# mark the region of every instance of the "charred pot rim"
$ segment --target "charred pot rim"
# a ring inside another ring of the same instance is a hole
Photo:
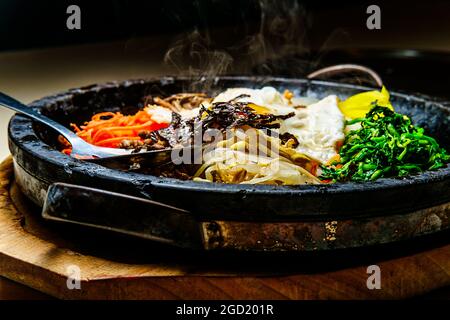
[[[201,218],[280,221],[294,219],[341,218],[345,216],[385,215],[423,208],[450,201],[450,166],[401,179],[381,179],[374,182],[356,183],[352,182],[329,185],[274,186],[262,185],[232,185],[186,181],[117,171],[71,158],[54,149],[42,139],[51,133],[33,125],[32,121],[16,114],[11,120],[9,126],[9,146],[17,165],[41,180],[50,183],[58,181],[90,186],[147,198],[189,210]],[[190,89],[193,79],[177,77],[164,77],[145,80],[133,80],[88,86],[71,90],[35,101],[30,106],[41,109],[43,113],[59,121],[78,121],[74,117],[89,117],[97,108],[114,110],[126,108],[131,105],[139,107],[143,96],[156,93],[167,94]],[[212,92],[232,86],[260,87],[268,84],[281,89],[289,88],[297,94],[319,96],[333,93],[343,97],[370,88],[331,82],[296,79],[257,77],[220,77],[212,79],[203,79],[198,83],[208,81]],[[415,123],[425,127],[446,149],[450,144],[450,109],[431,99],[392,92],[392,99],[399,111],[412,117]]]

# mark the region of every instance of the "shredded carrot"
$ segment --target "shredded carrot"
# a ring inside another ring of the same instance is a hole
[[[312,175],[317,176],[317,172],[319,165],[319,163],[315,161],[311,161],[311,166],[310,170],[309,170]]]
[[[344,143],[344,142],[342,139],[341,141],[337,141],[336,144],[335,148],[337,153],[338,152],[339,152],[342,147]]]
[[[162,109],[147,107],[133,115],[124,115],[119,112],[104,112],[98,113],[92,116],[90,121],[85,122],[84,125],[78,126],[75,124],[70,124],[77,135],[87,142],[97,146],[105,147],[118,148],[123,140],[143,140],[138,134],[143,131],[153,131],[168,127],[170,120],[162,123],[161,116]],[[71,151],[70,145],[63,144],[65,147],[62,152],[70,155]]]

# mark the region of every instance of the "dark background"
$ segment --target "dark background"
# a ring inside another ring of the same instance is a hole
[[[315,47],[322,45],[333,33],[341,32],[346,34],[341,44],[347,46],[351,44],[369,46],[378,46],[384,41],[394,46],[391,39],[400,35],[410,42],[411,47],[427,47],[427,43],[418,44],[419,40],[432,40],[440,35],[444,46],[450,29],[450,2],[433,0],[423,1],[342,1],[281,0],[275,1],[239,0],[196,0],[192,1],[180,0],[130,1],[122,0],[102,1],[30,0],[1,0],[0,5],[0,50],[7,50],[54,46],[114,40],[153,35],[172,35],[198,28],[202,30],[207,29],[229,28],[228,36],[217,39],[217,45],[228,45],[256,32],[261,21],[261,3],[277,14],[286,16],[286,12],[292,11],[308,35],[308,45]],[[382,11],[382,30],[370,31],[365,27],[366,9],[369,4],[378,4]],[[66,7],[71,4],[76,4],[80,6],[82,14],[82,30],[75,30],[66,29]],[[291,9],[296,5],[301,7],[300,14]],[[428,46],[439,47],[439,43],[433,43]]]
[[[389,85],[395,89],[419,92],[450,98],[448,87],[450,82],[450,1],[436,0],[420,1],[351,1],[273,0],[215,0],[93,1],[1,0],[0,5],[0,52],[20,51],[24,50],[109,42],[120,42],[119,53],[124,65],[129,57],[140,56],[143,62],[153,58],[155,64],[168,65],[176,72],[213,75],[222,74],[256,74],[301,77],[318,68],[338,63],[360,63],[375,69]],[[81,30],[67,30],[66,25],[66,9],[71,3],[81,7]],[[372,3],[381,7],[381,30],[370,30],[366,28],[367,8]],[[113,53],[106,50],[97,54],[109,58]]]

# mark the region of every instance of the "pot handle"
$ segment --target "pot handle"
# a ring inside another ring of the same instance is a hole
[[[48,220],[79,225],[116,232],[180,247],[194,249],[203,248],[200,223],[187,211],[147,199],[145,199],[99,189],[63,183],[55,183],[49,186],[41,217]]]
[[[364,73],[368,75],[375,82],[377,86],[381,87],[383,86],[383,82],[380,76],[372,69],[365,66],[354,64],[339,64],[337,65],[333,65],[328,67],[322,68],[311,73],[306,76],[309,79],[313,79],[325,76],[325,77],[347,72],[356,71]]]

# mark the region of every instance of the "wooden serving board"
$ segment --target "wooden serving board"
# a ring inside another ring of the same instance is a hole
[[[404,298],[421,295],[450,285],[450,241],[448,233],[425,237],[408,242],[368,248],[299,254],[253,254],[226,252],[206,253],[180,250],[145,241],[80,227],[49,223],[40,217],[40,209],[31,204],[19,191],[13,180],[12,160],[8,158],[0,166],[0,275],[56,297],[66,299],[270,299],[359,299]],[[381,271],[381,290],[369,290],[366,284],[368,276],[367,266],[377,264]],[[68,289],[67,280],[75,265],[80,271],[81,289]]]

